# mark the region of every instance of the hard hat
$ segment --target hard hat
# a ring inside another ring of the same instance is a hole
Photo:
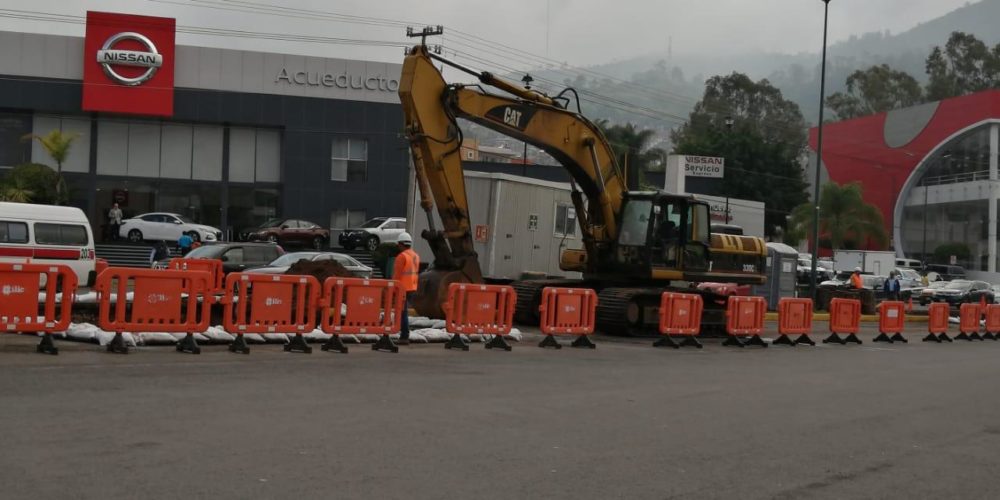
[[[411,235],[406,232],[401,232],[397,238],[397,243],[399,244],[412,245],[413,241]]]
[[[862,270],[860,267],[856,267],[854,270],[854,271],[859,273],[863,271]]]

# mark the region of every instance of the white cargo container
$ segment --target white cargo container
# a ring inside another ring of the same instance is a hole
[[[870,251],[848,250],[838,250],[834,252],[834,259],[835,269],[837,272],[852,271],[856,268],[860,267],[863,273],[881,276],[885,276],[896,267],[895,259],[896,261],[895,253],[890,251]]]
[[[569,184],[541,180],[505,174],[468,171],[464,173],[475,247],[484,276],[517,280],[525,272],[543,273],[548,276],[580,277],[580,273],[567,273],[559,269],[560,254],[564,248],[583,248]],[[427,243],[419,234],[428,227],[426,215],[420,205],[419,194],[414,186],[410,188],[407,221],[408,227],[415,240],[415,249],[423,262],[432,262],[433,256]],[[435,227],[440,230],[442,226],[435,207],[434,213]]]

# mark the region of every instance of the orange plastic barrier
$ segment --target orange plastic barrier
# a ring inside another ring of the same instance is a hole
[[[215,294],[222,294],[224,291],[224,274],[222,261],[217,259],[198,259],[174,258],[169,261],[168,269],[183,270],[204,271],[210,273],[210,287],[209,292]]]
[[[320,305],[322,312],[321,329],[332,337],[320,348],[324,351],[348,352],[347,346],[343,344],[339,336],[345,334],[381,334],[379,341],[372,345],[372,349],[398,352],[398,348],[388,335],[400,331],[401,318],[404,296],[396,281],[388,280],[330,277],[324,283]]]
[[[56,355],[58,351],[53,342],[52,332],[66,330],[70,324],[72,302],[78,283],[76,273],[67,266],[11,263],[0,263],[0,324],[5,332],[43,332],[43,338],[36,348],[36,352]],[[39,314],[39,294],[44,281],[45,299],[41,318]]]
[[[804,298],[781,298],[778,306],[779,320],[779,337],[773,341],[773,344],[794,346],[799,344],[816,345],[809,335],[812,331],[813,307],[813,300]],[[790,335],[798,335],[798,339],[792,340]]]
[[[993,340],[995,341],[1000,340],[1000,304],[990,304],[986,306],[985,317],[985,332],[983,335],[983,339]]]
[[[659,331],[663,337],[654,343],[653,347],[669,347],[677,349],[683,346],[704,347],[694,336],[700,335],[702,314],[704,305],[701,295],[665,292],[661,295]],[[683,336],[683,340],[679,343],[674,341],[673,336]]]
[[[722,345],[729,346],[745,347],[749,345],[757,345],[763,347],[768,346],[759,336],[763,331],[765,314],[767,309],[767,305],[764,297],[734,296],[729,296],[727,306],[727,322],[726,326],[728,337]],[[750,336],[749,340],[743,341],[740,337]]]
[[[124,354],[128,352],[122,332],[182,332],[187,334],[177,346],[178,352],[201,353],[192,334],[206,331],[209,325],[211,301],[208,291],[210,275],[202,271],[159,270],[109,267],[98,276],[95,288],[99,296],[98,324],[103,330],[115,332],[115,338],[106,346],[109,352]],[[130,289],[133,296],[131,303],[127,299]],[[112,304],[112,293],[116,295]]]
[[[978,340],[982,341],[983,337],[979,335],[980,325],[980,320],[983,308],[980,304],[974,304],[968,303],[960,305],[960,324],[959,326],[960,334],[955,337],[956,340],[968,340],[966,341]]]
[[[444,346],[449,349],[455,348],[468,351],[468,344],[461,339],[461,334],[489,334],[494,336],[486,345],[487,349],[500,348],[510,352],[511,347],[503,338],[512,328],[513,315],[517,297],[511,286],[452,283],[449,287],[448,299],[443,306],[446,316],[446,330],[454,335]]]
[[[905,311],[907,307],[906,303],[899,301],[885,301],[878,305],[879,311],[879,335],[874,338],[874,342],[884,342],[893,343],[897,341],[907,343],[908,341],[902,335],[905,325]]]
[[[860,344],[863,342],[856,335],[859,331],[861,312],[861,304],[859,300],[851,299],[833,298],[830,304],[830,318],[829,322],[830,334],[827,338],[823,340],[823,343],[834,343],[844,345],[849,342]],[[840,334],[847,334],[847,337],[840,337]]]
[[[950,306],[946,303],[937,302],[930,304],[928,310],[928,335],[922,340],[926,342],[931,341],[940,343],[945,341],[952,342],[952,340],[947,333],[949,326]]]
[[[560,350],[562,346],[556,339],[555,334],[578,336],[570,345],[574,347],[596,349],[596,345],[587,337],[595,331],[596,323],[597,294],[592,289],[584,289],[545,287],[542,292],[542,299],[539,307],[541,332],[547,336],[539,343],[539,347],[553,347]]]
[[[312,353],[312,348],[308,346],[302,334],[310,332],[315,328],[317,315],[316,311],[320,288],[318,280],[312,276],[254,274],[247,273],[233,273],[228,276],[225,283],[226,292],[222,299],[224,306],[224,328],[236,337],[229,347],[230,352],[250,354],[244,337],[245,333],[295,333],[294,337],[283,349],[288,352]]]

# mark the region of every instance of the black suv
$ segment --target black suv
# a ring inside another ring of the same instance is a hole
[[[188,253],[186,258],[199,259],[222,259],[224,273],[240,272],[250,268],[264,266],[283,255],[284,251],[280,246],[270,243],[234,242],[206,244]]]
[[[966,273],[964,268],[959,266],[951,265],[930,264],[925,266],[923,272],[924,276],[931,272],[937,273],[941,278],[943,280],[947,281],[958,280],[962,280],[966,279]]]

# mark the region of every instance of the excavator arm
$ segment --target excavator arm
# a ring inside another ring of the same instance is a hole
[[[415,174],[421,198],[421,207],[428,217],[429,229],[421,234],[429,243],[434,255],[434,269],[421,275],[420,292],[414,305],[421,314],[438,316],[448,285],[453,282],[482,282],[483,276],[473,244],[460,151],[463,137],[456,119],[464,118],[540,148],[559,161],[572,177],[574,201],[587,253],[577,253],[576,265],[581,272],[593,268],[598,260],[606,257],[617,235],[616,217],[623,201],[626,185],[611,148],[599,128],[583,116],[565,108],[560,101],[531,90],[512,85],[489,74],[476,72],[435,56],[423,44],[412,48],[404,61],[399,91],[405,117],[405,132],[411,144]],[[510,96],[488,93],[479,85],[448,84],[435,64],[435,60],[478,76],[481,83],[506,92]],[[436,228],[433,213],[435,206],[442,225]]]

